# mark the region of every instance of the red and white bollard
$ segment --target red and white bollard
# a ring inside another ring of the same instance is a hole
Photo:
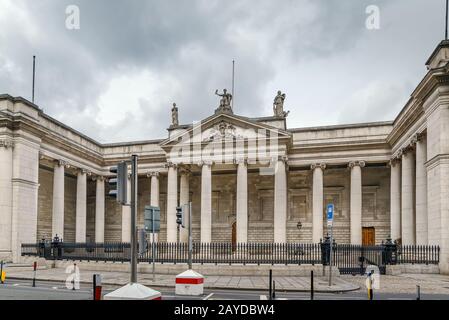
[[[180,295],[188,295],[197,296],[203,294],[204,278],[202,275],[192,270],[188,270],[178,275],[177,274],[176,279],[175,294]]]
[[[102,293],[101,276],[100,274],[94,274],[93,277],[93,300],[101,300],[102,298],[101,291]]]

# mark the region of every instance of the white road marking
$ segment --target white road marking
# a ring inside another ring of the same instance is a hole
[[[268,300],[266,295],[260,295],[260,300]]]
[[[214,293],[210,293],[210,294],[203,299],[203,300],[207,300],[214,295]]]
[[[17,283],[16,283],[12,285],[15,286],[13,287],[21,285]]]
[[[57,290],[59,288],[57,287],[52,287],[52,289]]]

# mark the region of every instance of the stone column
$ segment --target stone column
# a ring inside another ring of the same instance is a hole
[[[184,213],[184,220],[185,228],[180,227],[180,242],[188,242],[188,230],[189,216],[188,212],[189,208],[190,192],[189,185],[190,171],[183,167],[180,171],[180,198],[179,205],[183,207]]]
[[[96,179],[96,195],[95,218],[95,242],[100,243],[104,243],[105,221],[105,181],[103,176],[97,176]]]
[[[159,200],[159,172],[152,172],[147,174],[148,175],[146,176],[151,178],[151,184],[150,205],[156,207],[160,207]],[[158,240],[158,233],[154,233],[154,241],[157,242]],[[151,243],[153,240],[153,235],[150,231],[149,235],[149,239]]]
[[[400,159],[395,158],[390,161],[391,174],[390,181],[390,226],[391,230],[390,235],[392,240],[398,240],[401,236],[401,166]]]
[[[248,198],[247,165],[245,159],[236,159],[237,167],[237,180],[236,203],[236,239],[237,243],[247,243],[248,223]]]
[[[166,226],[167,224],[167,242],[173,243],[177,242],[177,235],[176,212],[176,208],[178,205],[178,192],[177,179],[178,181],[177,172],[177,165],[172,163],[167,164],[168,169],[167,188],[167,211],[166,215],[167,219]]]
[[[282,157],[284,158],[278,159],[275,166],[274,199],[274,243],[286,243],[286,232],[287,210],[287,188],[286,163],[286,158]]]
[[[55,165],[54,169],[53,186],[53,196],[52,219],[52,237],[58,236],[59,238],[64,239],[64,171],[64,167],[68,164],[60,159]]]
[[[323,204],[324,200],[323,193],[323,171],[327,166],[323,163],[319,164],[312,164],[311,168],[313,171],[313,218],[312,235],[312,239],[313,243],[319,243],[323,236]]]
[[[201,242],[206,243],[211,243],[212,218],[212,193],[211,174],[211,170],[212,162],[208,161],[205,161],[199,164],[202,168],[201,183],[201,227],[200,238]]]
[[[75,241],[78,243],[82,243],[86,242],[86,221],[87,199],[87,185],[86,176],[87,172],[84,170],[79,170],[77,173],[77,184],[76,207],[76,234]]]
[[[0,248],[0,259],[9,259],[12,251],[11,243],[12,229],[12,200],[13,196],[12,191],[12,185],[13,169],[12,164],[13,142],[9,139],[0,139],[0,166],[1,170],[0,179]]]
[[[414,210],[415,174],[415,159],[412,148],[408,147],[402,154],[402,178],[401,201],[401,208],[402,240],[402,244],[407,245],[411,245],[415,244],[415,214]]]
[[[416,209],[416,245],[428,245],[428,226],[427,203],[427,170],[425,164],[427,160],[427,144],[426,137],[421,135],[417,135],[416,138]]]
[[[365,166],[365,161],[355,161],[349,163],[349,167],[351,170],[350,178],[351,182],[350,187],[350,238],[351,244],[360,245],[362,244],[362,177],[361,168]]]
[[[127,243],[131,242],[131,209],[129,205],[126,205],[122,206],[122,242],[126,242]],[[127,195],[128,203],[130,203],[131,199],[131,179],[130,175],[128,175],[127,182]]]

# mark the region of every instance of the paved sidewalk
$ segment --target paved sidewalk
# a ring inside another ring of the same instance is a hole
[[[268,289],[268,277],[254,276],[249,277],[247,276],[205,276],[204,288],[217,289],[264,290]],[[93,273],[102,273],[102,285],[113,285],[120,286],[129,282],[129,273],[125,272],[106,272],[84,271],[80,269],[80,281],[83,283],[91,283]],[[316,277],[314,281],[314,288],[316,292],[344,292],[358,290],[360,285],[343,280],[340,276],[333,279],[333,286],[329,288],[327,278]],[[276,283],[276,290],[283,291],[290,291],[303,292],[310,291],[310,277],[282,277],[273,277]],[[138,281],[145,285],[159,287],[175,287],[175,276],[157,274],[155,282],[152,281],[152,274],[138,274]],[[65,272],[65,268],[54,268],[50,269],[37,270],[36,278],[39,281],[65,281],[69,274]],[[33,275],[33,270],[15,270],[11,267],[7,272],[7,281],[13,281],[13,279],[32,279]]]
[[[417,289],[417,285],[420,285],[421,293],[426,294],[445,294],[449,295],[449,275],[431,274],[402,274],[400,275],[380,275],[380,284],[379,289],[376,289],[377,292],[386,293],[416,293]],[[355,285],[360,286],[360,290],[364,290],[366,277],[358,275],[357,276],[347,275],[342,275],[340,278]]]

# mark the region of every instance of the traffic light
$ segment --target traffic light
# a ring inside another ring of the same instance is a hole
[[[144,228],[146,232],[153,232],[157,233],[160,232],[160,209],[159,207],[149,206],[145,206],[144,213]]]
[[[178,225],[182,225],[184,224],[183,221],[183,212],[182,207],[178,206],[177,208],[176,206],[176,222]]]
[[[127,195],[127,191],[128,167],[126,162],[122,161],[115,167],[110,167],[110,172],[116,174],[116,175],[109,179],[109,191],[108,195],[111,197],[116,198],[116,201],[121,204],[124,205],[128,203]]]

